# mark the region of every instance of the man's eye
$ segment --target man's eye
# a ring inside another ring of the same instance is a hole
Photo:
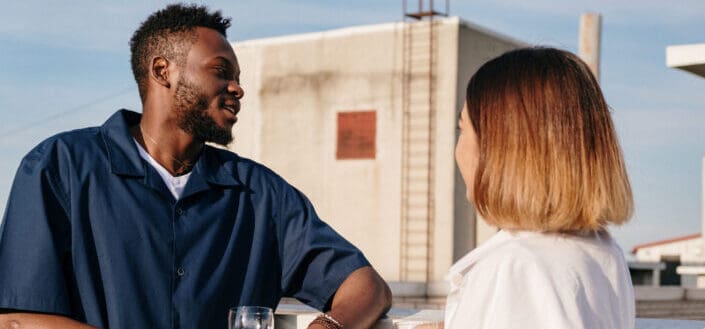
[[[223,67],[216,67],[215,69],[219,75],[224,76],[225,76],[229,73],[228,72],[227,68]]]

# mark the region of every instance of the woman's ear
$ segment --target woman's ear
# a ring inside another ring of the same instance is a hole
[[[170,88],[171,84],[169,80],[170,76],[170,62],[166,58],[159,56],[161,57],[154,57],[151,64],[150,71],[150,78],[160,85]]]

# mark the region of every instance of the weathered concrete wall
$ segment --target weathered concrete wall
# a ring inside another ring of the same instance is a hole
[[[312,201],[320,216],[352,242],[361,248],[386,280],[395,281],[400,280],[400,268],[402,120],[403,23],[393,23],[284,37],[249,41],[233,44],[242,70],[241,80],[245,92],[239,121],[234,129],[235,141],[231,148],[241,155],[252,158],[269,166],[306,194]],[[484,61],[518,44],[514,41],[462,22],[457,17],[440,20],[436,25],[435,100],[436,126],[434,138],[434,214],[433,245],[431,249],[429,281],[440,281],[454,261],[475,246],[477,231],[472,208],[464,198],[465,188],[454,161],[457,118],[468,78]],[[374,159],[354,160],[336,160],[337,117],[339,112],[376,110],[376,153]]]
[[[456,115],[452,121],[453,126],[457,126],[458,114],[465,101],[467,84],[474,73],[487,61],[509,50],[526,45],[521,42],[498,34],[467,22],[461,21],[459,37],[459,52],[457,68],[458,76],[455,88],[457,92],[455,102]],[[472,207],[466,199],[466,187],[456,165],[454,168],[454,192],[454,208],[454,218],[456,231],[454,233],[453,260],[457,260],[473,248],[486,240],[495,233],[496,229],[487,225],[480,216],[476,216]]]
[[[395,280],[398,274],[400,201],[399,188],[400,149],[399,138],[401,134],[400,105],[401,36],[398,23],[379,26],[347,29],[281,38],[266,39],[234,44],[242,69],[242,82],[246,91],[241,118],[235,129],[236,141],[234,148],[236,152],[265,163],[306,194],[312,201],[320,216],[364,251],[374,265],[387,279]],[[376,110],[377,119],[376,160],[336,160],[336,123],[338,111]]]

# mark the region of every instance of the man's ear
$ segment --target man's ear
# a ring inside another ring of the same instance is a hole
[[[155,82],[168,88],[171,86],[170,79],[170,74],[171,64],[166,58],[159,56],[161,57],[154,57],[151,64],[150,71],[150,78],[155,81]]]

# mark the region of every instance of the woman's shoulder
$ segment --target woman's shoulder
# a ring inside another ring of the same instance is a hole
[[[506,235],[501,242],[488,245],[487,248],[477,255],[469,269],[475,272],[484,271],[511,275],[515,274],[523,276],[529,275],[533,272],[542,272],[558,263],[562,263],[561,260],[567,257],[567,252],[565,247],[558,241],[552,241],[543,235],[531,234],[530,235],[512,232],[500,231],[498,234]]]
[[[532,276],[545,277],[555,281],[572,282],[577,283],[604,271],[613,272],[620,272],[626,265],[622,251],[606,232],[595,232],[588,234],[568,234],[552,233],[499,231],[494,237],[468,255],[461,274],[472,272],[477,275],[492,273],[521,277]]]
[[[550,233],[523,231],[507,231],[501,230],[489,242],[497,239],[497,242],[489,244],[487,250],[483,250],[483,246],[479,247],[478,259],[496,258],[501,255],[503,259],[539,259],[549,257],[554,260],[564,258],[571,259],[594,258],[601,258],[609,255],[622,256],[622,252],[607,231],[600,231],[581,233]]]
[[[633,293],[622,253],[606,232],[593,232],[596,234],[559,234],[499,231],[496,235],[471,252],[453,266],[464,271],[451,274],[451,286],[447,307],[449,328],[467,328],[470,322],[478,328],[551,327],[590,328],[628,328],[634,316]]]
[[[446,317],[452,328],[466,327],[469,322],[476,328],[489,328],[539,327],[548,323],[567,324],[571,322],[557,321],[553,315],[549,323],[537,315],[543,310],[558,310],[576,299],[578,289],[573,275],[567,272],[555,270],[543,252],[535,249],[532,245],[540,238],[521,236],[501,231],[478,250],[456,289],[452,289],[449,298],[449,311],[453,315]]]

